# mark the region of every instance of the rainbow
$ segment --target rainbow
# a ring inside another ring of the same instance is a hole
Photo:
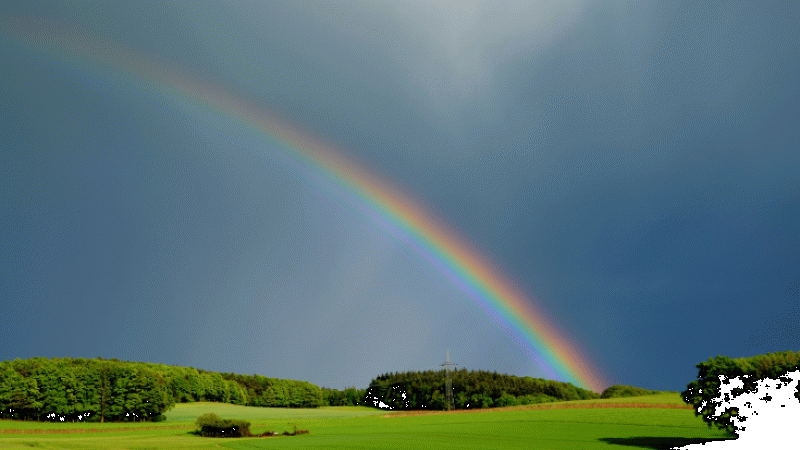
[[[142,88],[156,91],[161,98],[183,107],[204,109],[216,116],[221,116],[281,145],[290,157],[331,182],[358,202],[357,208],[365,211],[382,226],[403,239],[420,256],[428,261],[506,329],[550,377],[598,392],[607,385],[597,370],[561,330],[550,320],[482,255],[455,232],[398,189],[350,159],[330,145],[301,130],[272,113],[243,99],[232,91],[204,82],[178,69],[175,64],[121,46],[113,42],[91,39],[37,19],[15,18],[2,23],[3,34],[24,49],[56,59],[61,59],[73,66],[86,64],[87,71],[101,66],[107,74],[110,67],[113,73]]]

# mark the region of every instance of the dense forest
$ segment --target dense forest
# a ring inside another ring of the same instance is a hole
[[[451,372],[454,404],[456,409],[480,408],[521,405],[566,400],[594,399],[601,397],[597,393],[580,388],[568,383],[528,377],[520,377],[484,371],[469,371],[461,369]],[[386,409],[403,410],[431,409],[436,410],[446,409],[445,378],[443,371],[427,371],[384,374],[372,380],[366,392],[365,401],[367,405]]]
[[[366,393],[366,390],[362,389],[360,390],[353,387],[341,391],[334,389],[324,388],[321,388],[323,400],[323,404],[329,406],[352,406],[365,405],[364,401]]]
[[[33,358],[0,362],[0,418],[61,421],[156,421],[164,419],[162,413],[178,402],[211,401],[247,405],[281,407],[315,407],[325,404],[322,390],[309,382],[269,378],[261,376],[211,372],[200,369],[147,363],[100,359],[64,358]],[[329,391],[328,397],[342,396]]]
[[[200,401],[223,402],[250,406],[279,407],[353,406],[360,405],[399,410],[432,409],[446,409],[445,379],[443,371],[406,372],[381,375],[374,379],[366,390],[348,388],[342,391],[318,387],[308,382],[270,378],[262,376],[212,372],[194,368],[118,360],[71,358],[34,358],[0,362],[0,418],[60,421],[156,421],[164,419],[163,413],[177,403]],[[458,409],[521,405],[557,401],[601,398],[599,394],[563,382],[462,369],[451,372],[454,406]],[[655,392],[624,386],[613,386],[603,393],[604,398],[642,394]]]

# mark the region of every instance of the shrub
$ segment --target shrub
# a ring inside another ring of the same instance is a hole
[[[736,437],[748,439],[780,439],[788,437],[800,421],[800,353],[788,351],[737,359],[721,356],[696,364],[699,371],[698,380],[692,381],[681,395],[685,402],[694,405],[695,415],[702,416],[708,426],[716,425],[719,429],[732,431]]]
[[[213,413],[208,413],[198,417],[196,424],[200,429],[197,434],[206,437],[248,437],[252,435],[249,429],[251,423],[243,420],[229,419],[223,419]]]
[[[612,398],[632,397],[650,395],[659,394],[661,391],[651,390],[631,386],[619,385],[613,385],[603,391],[601,398],[605,399]]]

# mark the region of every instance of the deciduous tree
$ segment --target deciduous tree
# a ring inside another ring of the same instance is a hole
[[[703,445],[688,445],[685,449],[715,448],[732,449],[751,449],[758,448],[781,449],[797,449],[797,442],[794,428],[800,420],[800,402],[796,396],[800,387],[800,370],[794,370],[777,376],[758,379],[753,382],[755,375],[744,375],[732,378],[719,374],[718,394],[706,404],[702,404],[699,409],[706,412],[711,420],[723,417],[727,417],[734,432],[739,436],[735,441],[710,442]]]

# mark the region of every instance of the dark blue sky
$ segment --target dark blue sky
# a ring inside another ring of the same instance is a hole
[[[0,166],[0,359],[61,356],[118,358],[305,380],[328,387],[365,386],[378,373],[437,368],[447,351],[463,367],[535,376],[543,373],[510,334],[404,243],[313,182],[313,174],[293,166],[283,147],[203,111],[186,111],[176,99],[113,67],[33,44],[13,30],[20,22],[54,25],[94,42],[112,43],[195,74],[197,80],[235,93],[328,143],[411,195],[478,249],[548,313],[612,383],[681,391],[696,375],[694,364],[715,355],[742,356],[800,348],[800,57],[800,4],[793,2],[407,2],[142,3],[5,2],[0,8],[0,104],[2,159]]]

